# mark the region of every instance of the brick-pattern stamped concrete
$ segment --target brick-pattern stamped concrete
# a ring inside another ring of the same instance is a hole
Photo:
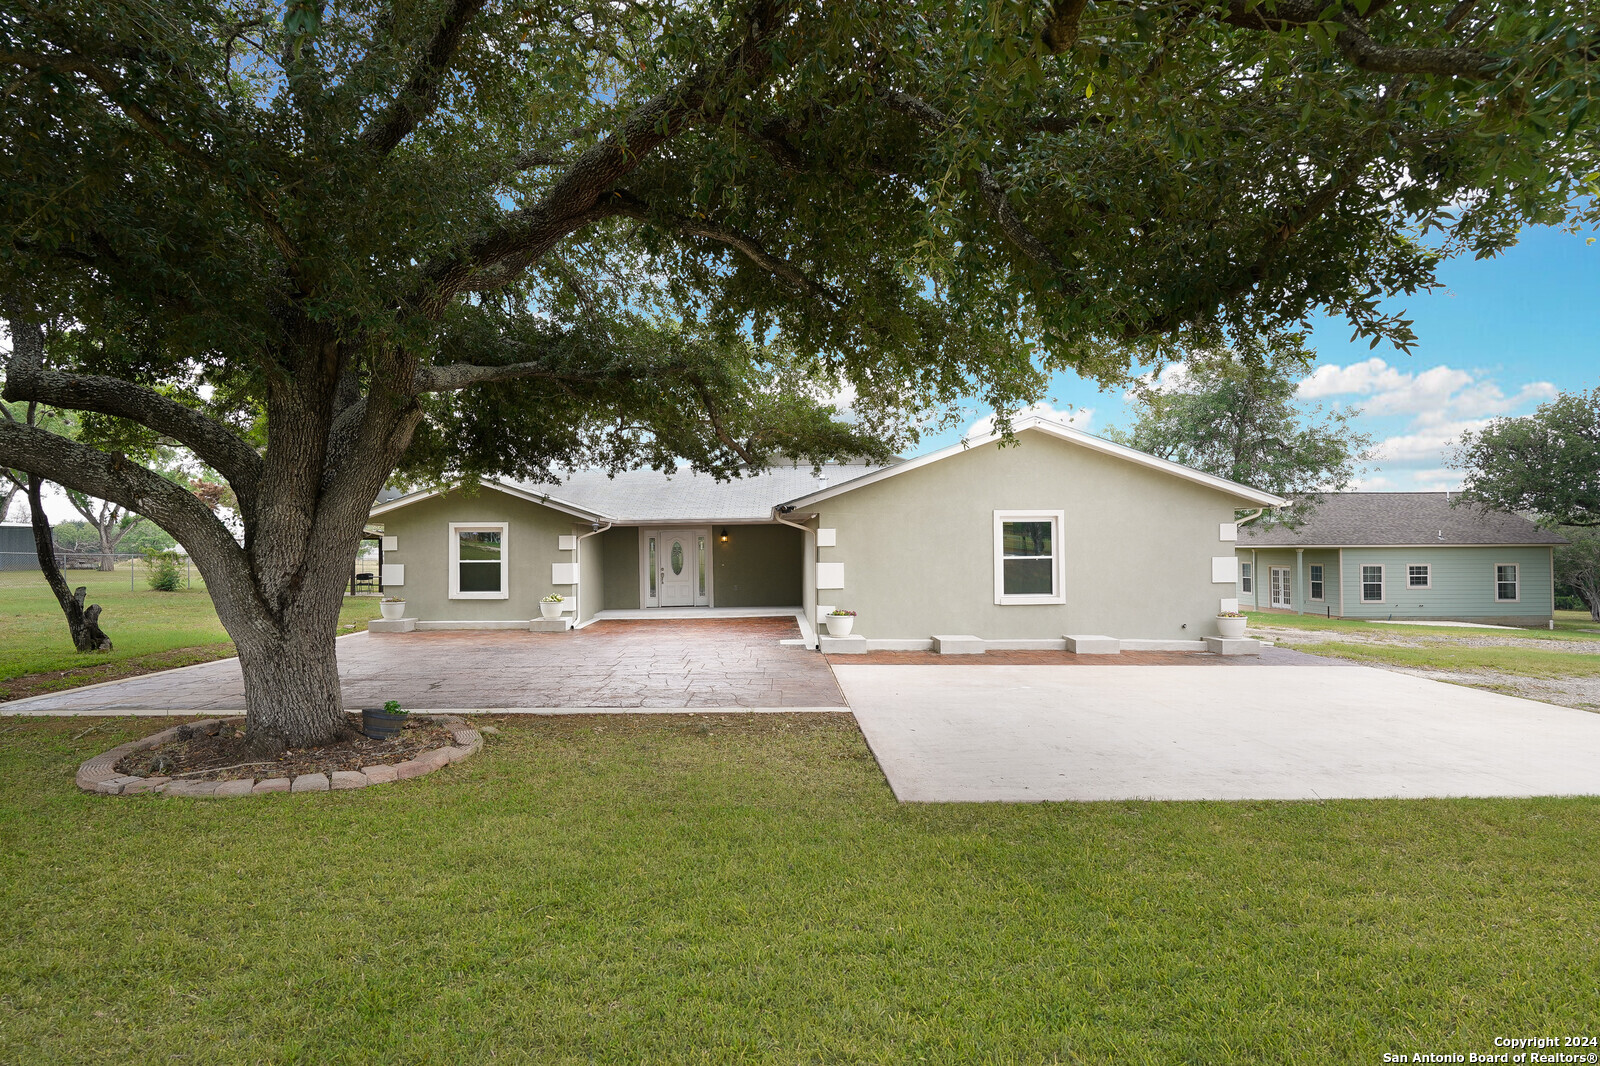
[[[319,792],[354,789],[418,777],[475,754],[483,748],[482,734],[456,715],[418,715],[418,719],[446,728],[452,736],[452,744],[426,752],[402,763],[367,766],[360,771],[303,774],[295,777],[239,778],[216,782],[118,774],[114,766],[132,752],[155,748],[175,738],[180,728],[202,728],[219,724],[240,724],[241,719],[216,719],[176,726],[120,746],[84,762],[77,772],[76,785],[85,791],[105,795],[132,795],[147,792],[190,798],[226,798],[275,792]]]

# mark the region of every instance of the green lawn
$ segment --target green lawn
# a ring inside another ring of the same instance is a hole
[[[1414,647],[1367,643],[1321,642],[1301,645],[1302,649],[1314,654],[1438,671],[1490,671],[1535,678],[1600,677],[1600,654],[1584,654],[1518,647],[1476,647],[1456,646],[1440,641]],[[1285,646],[1295,646],[1292,640]]]
[[[1411,625],[1390,625],[1353,619],[1329,618],[1319,615],[1247,611],[1248,626],[1252,628],[1292,629],[1373,634],[1405,639],[1428,636],[1458,638],[1471,635],[1490,635],[1509,639],[1554,640],[1600,642],[1600,624],[1593,621],[1586,612],[1556,611],[1556,629],[1537,628],[1471,629],[1458,627]]]
[[[103,681],[122,676],[229,656],[233,649],[197,573],[193,575],[193,587],[169,593],[152,591],[139,579],[130,591],[130,573],[126,568],[116,572],[68,571],[65,575],[72,586],[88,586],[87,602],[102,604],[101,625],[115,644],[111,653],[79,653],[73,648],[62,612],[39,572],[0,571],[0,700]],[[340,633],[364,629],[367,621],[378,615],[376,598],[345,598]]]
[[[1494,1036],[1596,1032],[1600,866],[1593,854],[1600,800],[1578,799],[1297,803],[1158,803],[900,806],[894,802],[860,736],[846,717],[624,717],[511,721],[479,757],[418,780],[353,792],[215,801],[81,796],[71,784],[78,761],[164,721],[0,721],[0,1062],[419,1063],[1376,1063],[1385,1051],[1490,1052]]]

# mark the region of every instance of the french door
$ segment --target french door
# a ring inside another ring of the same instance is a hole
[[[1270,607],[1277,608],[1292,609],[1291,570],[1287,567],[1270,567]]]

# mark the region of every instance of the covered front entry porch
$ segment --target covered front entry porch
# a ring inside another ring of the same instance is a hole
[[[583,621],[623,617],[615,612],[651,612],[650,617],[668,617],[657,612],[688,610],[702,612],[682,617],[704,617],[707,609],[781,608],[786,614],[802,605],[803,536],[797,528],[779,523],[680,522],[671,524],[616,526],[599,534],[598,572],[586,576],[600,578],[601,594],[592,614],[585,610]],[[722,617],[760,617],[756,615],[730,614]]]

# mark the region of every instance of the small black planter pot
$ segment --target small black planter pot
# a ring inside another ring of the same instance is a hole
[[[363,708],[362,713],[362,731],[369,739],[382,740],[393,739],[400,734],[408,717],[405,712],[391,713],[379,708]]]

